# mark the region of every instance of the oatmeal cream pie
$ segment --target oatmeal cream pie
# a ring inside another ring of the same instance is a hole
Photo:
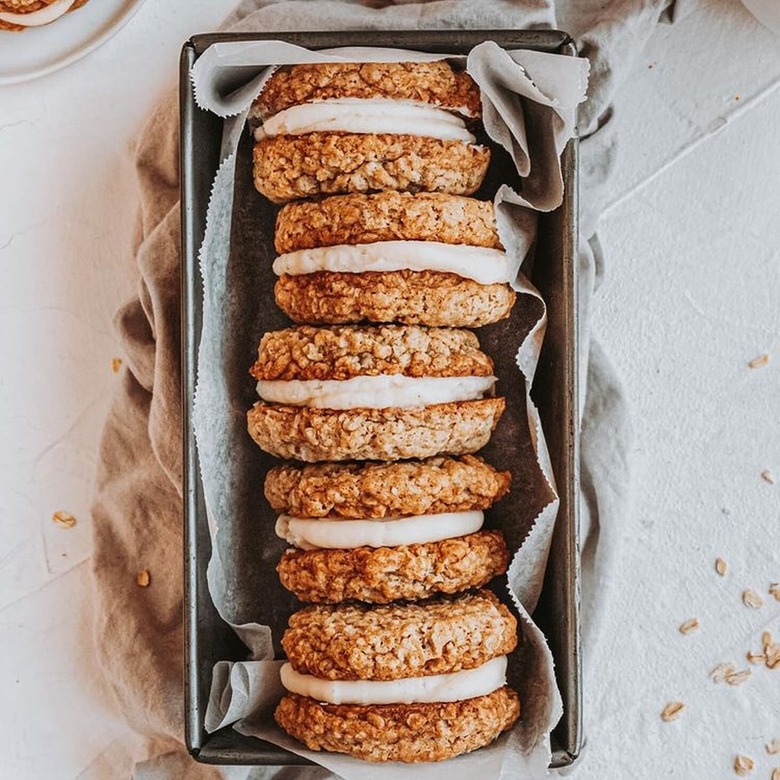
[[[385,192],[371,195],[357,194],[336,196],[313,202],[289,203],[277,215],[275,245],[279,254],[272,267],[279,278],[274,289],[277,304],[293,321],[314,324],[356,323],[364,320],[452,327],[477,327],[507,318],[515,301],[510,261],[498,237],[493,203],[447,194]]]
[[[417,604],[396,604],[371,608],[353,604],[308,607],[292,615],[282,641],[288,660],[281,670],[282,685],[288,690],[275,710],[276,723],[310,749],[347,753],[363,760],[414,762],[443,760],[487,745],[516,722],[520,713],[519,696],[505,684],[507,656],[517,645],[517,621],[491,592],[481,591],[454,599],[437,599]]]
[[[15,31],[22,31],[28,28],[46,25],[58,19],[66,13],[84,5],[88,0],[0,0],[0,30]]]
[[[302,466],[284,465],[271,469],[265,480],[265,495],[272,507],[281,513],[276,524],[277,534],[294,546],[284,554],[277,568],[283,585],[304,602],[331,603],[352,600],[382,604],[401,599],[411,600],[483,586],[494,577],[507,571],[508,552],[501,532],[483,530],[484,511],[509,491],[510,472],[499,472],[474,455],[457,458],[443,457],[393,463],[330,463]]]
[[[489,148],[478,145],[472,131],[481,119],[480,91],[469,75],[443,60],[434,62],[356,63],[330,63],[304,64],[281,67],[271,75],[250,110],[249,122],[254,134],[254,178],[256,188],[273,202],[280,203],[299,198],[349,192],[366,192],[387,190],[424,191],[470,194],[476,191],[484,178],[490,155]]]
[[[372,326],[344,326],[325,327],[299,326],[265,334],[260,343],[257,361],[251,369],[261,399],[248,413],[248,431],[259,446],[276,457],[306,461],[393,460],[473,453],[486,444],[505,407],[504,399],[491,397],[495,381],[492,360],[480,350],[476,336],[469,331],[396,325]]]

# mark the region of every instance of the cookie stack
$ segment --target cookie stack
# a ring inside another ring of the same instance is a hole
[[[518,695],[505,685],[506,657],[517,645],[517,624],[510,611],[482,586],[507,570],[509,555],[502,533],[484,528],[485,512],[509,491],[511,477],[473,454],[486,445],[504,409],[504,398],[495,397],[493,363],[467,329],[507,318],[515,301],[491,203],[468,197],[479,188],[489,163],[489,149],[476,143],[480,113],[479,91],[468,75],[443,61],[431,63],[335,63],[286,67],[274,72],[253,107],[255,184],[274,203],[313,197],[285,205],[278,214],[275,233],[276,302],[297,326],[263,335],[252,372],[260,399],[248,413],[249,434],[266,452],[289,461],[268,471],[264,495],[279,515],[275,532],[290,544],[277,569],[283,585],[310,606],[292,615],[282,641],[288,660],[281,671],[286,694],[274,714],[279,725],[311,749],[344,752],[369,761],[429,761],[445,759],[488,744],[520,717]]]

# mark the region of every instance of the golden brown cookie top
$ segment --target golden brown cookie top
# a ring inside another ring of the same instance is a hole
[[[288,549],[281,557],[277,569],[282,585],[304,602],[316,604],[337,604],[347,602],[382,604],[403,601],[419,601],[437,595],[461,593],[484,586],[495,577],[505,573],[509,563],[509,554],[503,534],[496,530],[481,530],[471,534],[437,541],[388,547],[360,547],[349,549]]]
[[[357,604],[319,605],[306,608],[292,615],[282,641],[288,659],[296,671],[325,679],[345,679],[388,680],[449,673],[478,667],[495,657],[511,652],[517,645],[517,624],[513,615],[491,592],[482,590],[457,598],[441,598],[414,604],[393,604],[369,607]]]
[[[430,62],[355,63],[357,62],[303,64],[280,67],[267,81],[253,108],[264,118],[299,104],[334,99],[357,98],[381,98],[421,102],[463,114],[469,117],[478,117],[481,113],[479,88],[467,73],[455,70],[446,60]]]
[[[290,203],[283,207],[277,216],[275,231],[275,246],[278,253],[343,244],[357,244],[395,240],[425,240],[501,249],[492,202],[462,196],[437,193],[415,193],[387,191],[375,194],[336,195],[322,200]]]
[[[455,329],[400,325],[369,326],[351,325],[320,327],[302,325],[265,334],[260,342],[257,361],[249,371],[257,380],[346,380],[358,376],[403,375],[412,377],[492,376],[493,361],[480,350],[477,338],[471,331]]]
[[[517,694],[506,685],[489,694],[455,702],[372,705],[336,705],[318,702],[312,698],[289,693],[282,699],[275,712],[275,719],[280,726],[314,750],[327,750],[347,753],[368,761],[397,761],[413,763],[424,761],[440,761],[485,746],[516,722],[520,714],[520,702]]]
[[[271,469],[265,479],[265,495],[274,510],[302,518],[360,519],[395,517],[481,510],[487,509],[509,491],[511,476],[509,472],[498,471],[477,456],[466,455],[458,457],[434,457],[423,460],[385,463],[370,462],[330,463],[303,466],[283,465]]]

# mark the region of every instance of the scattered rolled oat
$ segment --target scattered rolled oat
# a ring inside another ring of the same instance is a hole
[[[746,653],[746,657],[749,663],[753,664],[762,665],[766,662],[766,655],[761,653],[756,653],[751,650]]]
[[[726,683],[733,686],[739,685],[745,682],[750,677],[751,673],[751,669],[745,669],[738,672],[733,672],[727,675],[725,679]]]
[[[113,373],[118,373],[120,369],[123,362],[121,358],[116,357],[111,360],[111,366]]]
[[[769,363],[769,356],[767,353],[763,353],[763,354],[755,358],[749,362],[749,368],[753,369],[765,366]]]
[[[771,780],[780,780],[780,768],[774,768],[771,776]]]
[[[761,638],[762,644],[765,650],[767,646],[771,646],[773,643],[773,639],[771,633],[768,631],[764,631]]]
[[[711,679],[716,683],[721,683],[725,681],[728,676],[735,673],[736,669],[732,663],[722,663],[715,667],[710,673]]]
[[[138,573],[136,581],[138,586],[143,587],[148,587],[150,583],[150,575],[147,570],[143,570]]]
[[[71,528],[75,526],[77,522],[76,518],[71,514],[62,510],[58,510],[53,513],[52,517],[52,521],[65,528]]]
[[[780,583],[771,583],[769,589],[769,594],[773,596],[775,600],[780,601]]]
[[[726,575],[727,570],[727,565],[724,559],[720,558],[716,558],[715,567],[716,571],[721,577]]]
[[[767,753],[771,755],[780,753],[780,738],[775,738],[765,745]]]
[[[700,627],[699,621],[695,618],[693,618],[686,621],[679,626],[680,633],[684,634],[688,634],[694,631]]]
[[[766,469],[761,472],[761,478],[765,481],[770,484],[774,484],[775,480],[772,472]]]
[[[765,646],[766,662],[766,666],[770,669],[774,669],[780,665],[780,644],[773,644]]]
[[[752,773],[755,765],[755,763],[751,757],[740,754],[736,756],[734,763],[734,772],[741,777]]]
[[[762,607],[764,603],[763,600],[757,592],[751,589],[749,589],[742,592],[742,602],[748,607],[756,609]]]
[[[684,708],[683,702],[677,701],[668,704],[661,713],[661,717],[663,721],[668,722],[675,720]]]

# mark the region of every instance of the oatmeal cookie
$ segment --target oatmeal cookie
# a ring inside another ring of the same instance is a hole
[[[287,464],[273,468],[267,474],[264,488],[266,498],[275,511],[296,517],[339,519],[368,519],[485,510],[509,492],[511,473],[498,471],[477,456],[464,455],[460,457],[434,457],[424,460],[389,463],[328,463],[300,466]]]
[[[260,342],[257,361],[249,371],[256,380],[346,380],[359,376],[401,375],[410,377],[492,376],[493,362],[479,347],[477,337],[469,331],[454,329],[430,329],[411,325],[353,326],[314,327],[304,325],[266,333]]]
[[[254,182],[257,190],[274,203],[281,204],[296,199],[343,193],[363,193],[389,190],[450,193],[456,195],[470,195],[480,187],[486,173],[490,157],[489,148],[458,141],[397,134],[354,134],[331,132],[312,132],[301,136],[282,135],[261,139],[254,147]]]
[[[310,248],[399,240],[434,240],[439,242],[502,249],[492,202],[438,193],[408,193],[388,191],[371,195],[358,194],[333,196],[319,201],[292,203],[282,208],[277,216],[275,230],[275,249],[280,254]]]
[[[336,705],[318,702],[311,698],[288,693],[277,706],[274,717],[281,728],[311,749],[345,753],[367,761],[400,761],[406,763],[443,760],[486,746],[516,722],[520,714],[520,700],[513,690],[506,686],[486,695],[455,702],[376,705]]]
[[[367,320],[373,322],[397,322],[438,327],[477,327],[496,322],[508,317],[516,298],[514,290],[507,284],[484,285],[452,273],[400,270],[389,272],[372,272],[354,273],[320,272],[293,276],[284,275],[275,283],[276,304],[295,322],[318,324],[349,323]]]
[[[457,455],[475,452],[486,445],[505,407],[504,398],[487,398],[478,400],[438,404],[415,408],[400,408],[336,410],[258,403],[248,412],[248,431],[256,443],[263,449],[276,457],[310,462],[356,460],[394,460],[429,457],[442,454]]]
[[[517,644],[517,621],[511,613],[491,591],[481,590],[455,598],[439,598],[415,604],[392,604],[375,607],[360,604],[318,605],[305,608],[292,615],[282,640],[282,645],[290,663],[297,672],[329,680],[390,680],[450,673],[478,667],[498,656],[512,652]]]
[[[471,117],[479,116],[481,112],[479,89],[467,73],[455,70],[444,59],[433,62],[362,63],[357,62],[302,64],[279,68],[268,80],[252,108],[252,112],[266,118],[298,104],[334,99],[355,98],[382,98],[426,103]]]
[[[501,532],[484,530],[464,536],[432,542],[391,547],[342,549],[286,550],[277,567],[282,585],[304,602],[332,604],[351,600],[385,605],[391,601],[424,599],[437,594],[451,594],[486,585],[492,578],[506,572],[509,554]]]

